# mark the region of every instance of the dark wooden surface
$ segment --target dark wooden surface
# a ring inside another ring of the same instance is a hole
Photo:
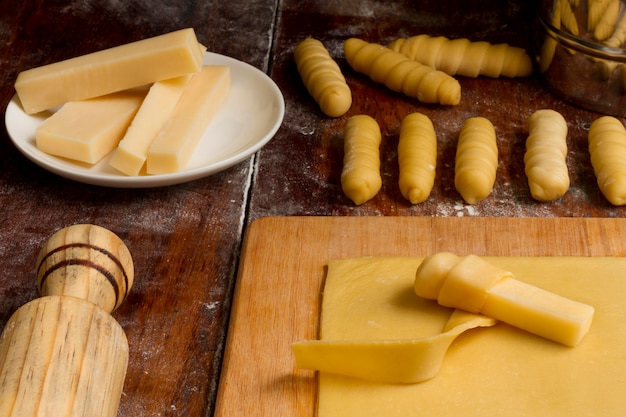
[[[534,2],[468,1],[446,1],[342,2],[340,6],[328,1],[284,2],[280,10],[271,63],[271,74],[284,93],[288,110],[281,131],[271,143],[260,151],[251,202],[251,216],[255,218],[271,215],[368,215],[563,217],[622,217],[625,209],[611,206],[597,188],[587,149],[588,126],[599,115],[569,105],[549,93],[537,76],[524,79],[459,78],[462,90],[461,104],[453,107],[421,104],[416,100],[392,92],[350,69],[343,58],[342,43],[348,37],[359,37],[371,42],[386,44],[396,38],[420,34],[443,35],[452,38],[462,37],[499,43],[505,42],[532,50],[535,42]],[[571,184],[569,192],[560,200],[549,203],[538,203],[530,197],[523,162],[528,116],[540,108],[552,108],[562,113],[568,123],[568,162]],[[468,207],[454,188],[454,158],[458,133],[463,122],[473,116],[487,117],[494,125],[498,137],[499,163],[496,182],[491,196],[479,204]],[[382,133],[381,155],[383,187],[374,199],[358,208],[342,194],[340,183],[343,153],[342,130],[348,116],[366,113],[378,120]],[[398,186],[397,148],[399,127],[404,116],[415,111],[423,112],[432,119],[438,138],[438,163],[435,185],[430,198],[422,204],[412,205],[401,196]],[[340,64],[353,93],[353,107],[344,117],[336,119],[325,117],[309,97],[298,76],[292,56],[294,46],[307,36],[316,37],[323,42]]]
[[[352,1],[310,0],[300,1],[228,0],[174,2],[139,0],[134,2],[46,0],[27,3],[0,0],[0,106],[4,109],[14,93],[13,81],[20,70],[185,27],[194,27],[200,40],[209,50],[242,60],[270,74],[285,95],[286,111],[284,122],[274,139],[255,156],[217,175],[185,184],[155,189],[124,190],[85,185],[58,177],[32,164],[16,150],[3,128],[0,139],[0,249],[4,270],[0,278],[0,329],[18,307],[36,296],[33,269],[39,247],[55,230],[74,223],[93,223],[109,228],[123,238],[134,256],[137,278],[129,299],[115,314],[129,337],[130,363],[119,415],[132,417],[212,415],[241,243],[247,225],[259,217],[282,215],[489,216],[522,217],[623,217],[625,208],[611,206],[597,190],[586,147],[586,131],[597,114],[568,105],[549,93],[536,76],[525,79],[460,79],[463,95],[461,104],[452,108],[424,104],[391,92],[349,69],[342,55],[342,41],[351,36],[385,44],[395,38],[422,33],[531,46],[533,5],[523,1]],[[535,110],[547,106],[563,113],[570,129],[568,162],[572,185],[567,195],[555,203],[538,203],[530,198],[522,166],[527,118]],[[501,158],[493,195],[474,207],[464,204],[453,185],[454,147],[462,121],[471,116],[487,116],[496,127]],[[377,119],[383,132],[382,157],[383,190],[372,200],[358,208],[342,194],[339,181],[342,157],[342,130],[347,116],[366,112]],[[432,118],[439,140],[437,179],[430,199],[413,207],[399,193],[396,146],[401,119],[411,111],[421,111]],[[306,92],[295,69],[292,54],[295,44],[309,35],[322,40],[343,69],[353,93],[354,104],[348,115],[334,120],[323,115]]]

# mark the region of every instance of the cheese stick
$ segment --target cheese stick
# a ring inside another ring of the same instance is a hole
[[[515,279],[512,273],[494,266],[476,255],[461,257],[445,252],[441,252],[425,258],[417,271],[414,286],[415,293],[422,297],[436,300],[442,306],[458,308],[472,313],[485,315],[554,341],[573,347],[579,344],[590,328],[594,313],[594,308],[586,304],[566,298]]]

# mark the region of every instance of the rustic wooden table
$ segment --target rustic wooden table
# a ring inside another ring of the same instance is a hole
[[[463,93],[461,104],[453,107],[426,105],[390,91],[351,71],[342,56],[342,41],[356,36],[383,44],[397,37],[423,33],[508,43],[530,48],[533,32],[533,5],[522,0],[422,1],[275,1],[249,0],[168,2],[160,0],[135,2],[43,0],[32,4],[0,0],[0,107],[5,108],[14,93],[13,81],[20,70],[186,27],[194,27],[200,41],[211,51],[242,60],[269,74],[283,91],[286,107],[284,123],[272,141],[251,158],[214,176],[179,185],[150,189],[121,189],[84,185],[47,172],[22,156],[3,129],[0,139],[0,256],[4,264],[0,282],[0,329],[18,307],[37,296],[32,272],[39,247],[56,230],[73,223],[94,223],[111,229],[127,243],[135,261],[137,280],[126,303],[115,314],[130,339],[130,364],[119,414],[127,416],[212,416],[243,233],[251,222],[261,217],[304,215],[491,217],[623,217],[625,208],[611,206],[598,191],[586,147],[586,132],[598,114],[571,106],[550,94],[536,76],[523,79],[460,79]],[[571,190],[554,203],[538,203],[530,197],[522,165],[528,116],[539,108],[554,108],[567,118]],[[501,155],[493,194],[479,205],[465,205],[453,185],[454,148],[461,123],[472,115],[488,117],[496,128]],[[342,130],[347,117],[364,112],[376,118],[383,132],[382,155],[383,188],[374,199],[358,208],[342,194],[339,179],[343,155]],[[437,178],[430,199],[414,207],[402,198],[397,185],[397,142],[401,118],[413,111],[421,111],[432,118],[439,140]],[[334,119],[324,116],[305,90],[296,71],[292,53],[296,43],[310,35],[323,41],[344,71],[355,100],[347,115]]]

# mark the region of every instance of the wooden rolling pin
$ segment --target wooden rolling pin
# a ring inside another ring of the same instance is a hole
[[[110,313],[122,303],[131,288],[134,276],[133,262],[129,251],[120,238],[108,230],[95,225],[81,224],[62,229],[50,237],[39,254],[36,270],[38,288],[41,296],[19,308],[7,322],[0,337],[0,417],[70,417],[116,417],[128,364],[128,343],[123,329]]]

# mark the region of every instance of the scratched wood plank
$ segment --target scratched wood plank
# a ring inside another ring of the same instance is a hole
[[[43,242],[56,230],[74,223],[94,223],[114,231],[127,243],[135,262],[136,280],[128,298],[115,315],[127,334],[130,348],[130,358],[119,415],[133,417],[212,415],[246,210],[247,194],[253,170],[251,158],[217,175],[184,184],[162,188],[129,190],[90,186],[65,179],[41,169],[21,155],[3,129],[0,134],[0,256],[3,260],[3,272],[0,276],[0,331],[17,307],[37,297],[34,274],[36,256]],[[193,27],[200,41],[211,51],[241,60],[267,72],[277,2],[264,0],[192,1],[145,0],[132,2],[104,1],[89,2],[73,0],[26,2],[0,0],[0,106],[4,109],[14,93],[13,83],[19,71],[186,27]]]

